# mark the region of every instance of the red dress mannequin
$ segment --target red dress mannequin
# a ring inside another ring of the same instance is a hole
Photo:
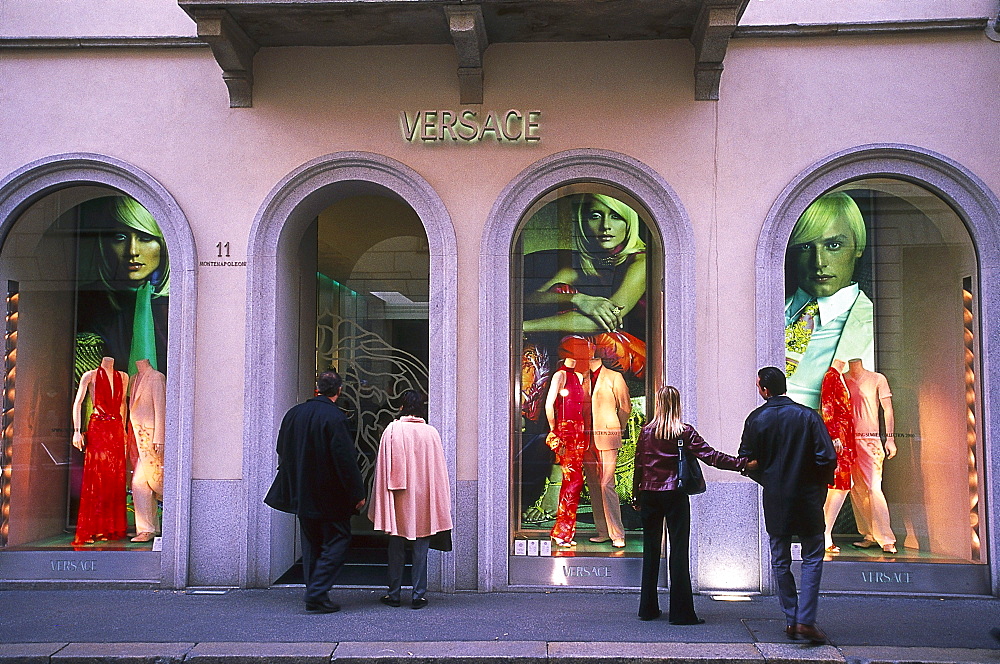
[[[114,540],[126,537],[127,526],[126,503],[126,441],[124,421],[125,408],[124,403],[127,374],[113,370],[114,358],[102,358],[101,368],[87,372],[82,376],[74,408],[74,429],[73,444],[79,449],[84,449],[84,440],[79,431],[80,411],[86,393],[90,388],[94,409],[88,424],[80,503],[74,545],[86,544],[99,540]]]
[[[842,373],[845,368],[844,361],[834,359],[834,365],[828,368],[821,385],[821,415],[837,450],[837,463],[833,484],[828,485],[828,491],[824,510],[826,522],[825,539],[826,548],[829,553],[839,553],[839,548],[832,541],[832,529],[837,516],[851,487],[851,475],[856,452],[855,445],[854,417],[850,393]]]

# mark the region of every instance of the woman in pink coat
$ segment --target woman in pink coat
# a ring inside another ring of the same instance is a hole
[[[380,599],[383,604],[399,607],[406,541],[411,541],[413,550],[412,580],[413,584],[411,608],[418,609],[427,606],[427,556],[431,535],[452,529],[449,482],[441,440],[437,430],[425,422],[426,396],[414,390],[403,392],[400,418],[389,425],[382,435],[375,469],[374,482],[368,515],[375,528],[391,535],[388,549],[389,579],[389,593]]]

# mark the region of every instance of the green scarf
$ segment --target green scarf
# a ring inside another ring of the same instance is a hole
[[[148,282],[137,289],[134,310],[133,329],[128,368],[128,373],[131,377],[137,373],[136,361],[144,359],[148,359],[152,368],[157,369],[155,330],[151,305],[153,286]]]

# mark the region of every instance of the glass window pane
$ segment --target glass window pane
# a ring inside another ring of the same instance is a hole
[[[647,287],[650,280],[649,235],[645,212],[623,192],[594,183],[561,187],[538,202],[526,216],[515,246],[514,302],[517,325],[514,363],[520,370],[512,462],[512,555],[546,555],[551,544],[553,555],[638,555],[641,551],[639,515],[632,507],[631,483],[636,439],[645,417],[648,375],[646,347],[650,334]]]
[[[984,562],[979,519],[982,479],[982,438],[979,395],[978,267],[973,243],[960,217],[939,197],[915,184],[882,177],[846,183],[812,203],[795,225],[786,256],[786,355],[790,397],[821,411],[833,436],[844,442],[836,483],[828,495],[827,512],[831,552],[839,560],[876,558],[887,561],[934,562]]]
[[[8,550],[58,548],[151,550],[160,529],[165,437],[165,382],[170,273],[166,243],[157,222],[135,199],[101,187],[75,187],[44,197],[21,215],[3,246],[0,277],[6,300],[5,396],[3,418],[3,521],[0,527],[0,544]]]

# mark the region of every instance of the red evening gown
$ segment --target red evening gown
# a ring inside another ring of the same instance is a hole
[[[98,369],[95,377],[94,396],[94,410],[88,424],[80,501],[74,544],[84,544],[99,540],[114,540],[126,537],[127,527],[126,500],[126,445],[125,428],[121,416],[121,408],[125,390],[121,376],[117,371],[113,371],[114,389],[104,369]]]
[[[558,438],[559,444],[556,450],[557,461],[562,469],[562,481],[555,523],[551,531],[551,538],[567,543],[573,540],[575,534],[578,506],[584,482],[583,471],[583,455],[589,445],[588,423],[590,412],[590,396],[584,389],[576,372],[563,366],[556,370],[565,372],[566,382],[555,402],[555,427],[552,433]]]

